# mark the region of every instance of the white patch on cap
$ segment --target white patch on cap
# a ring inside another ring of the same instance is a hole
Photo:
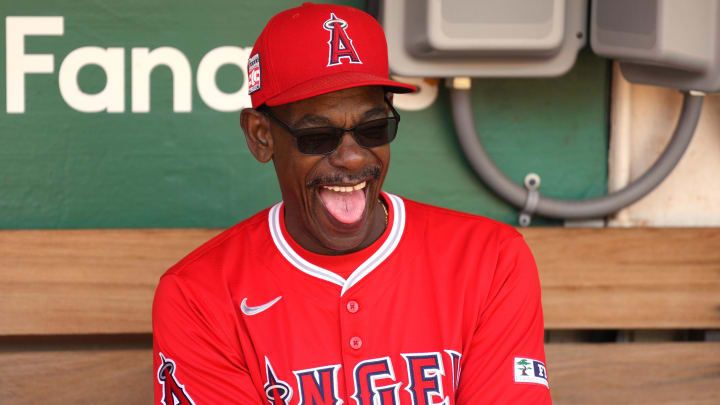
[[[249,95],[261,89],[261,79],[260,58],[260,54],[255,54],[249,58],[248,63],[248,75],[249,91]]]
[[[543,385],[549,388],[546,368],[543,362],[528,358],[522,358],[516,357],[513,362],[514,374],[514,379],[516,383],[533,383]]]

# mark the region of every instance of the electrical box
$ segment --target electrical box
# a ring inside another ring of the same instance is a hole
[[[693,0],[689,1],[667,0],[601,0],[593,1],[591,15],[591,47],[596,54],[619,61],[622,73],[630,82],[668,87],[689,91],[720,92],[720,0]]]
[[[411,77],[527,77],[558,76],[568,71],[574,64],[578,50],[586,43],[587,12],[588,0],[384,0],[380,6],[379,18],[386,32],[390,57],[390,67],[393,73]]]

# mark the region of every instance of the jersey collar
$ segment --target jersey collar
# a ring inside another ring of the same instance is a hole
[[[271,208],[268,215],[270,233],[276,247],[287,261],[297,269],[309,275],[338,285],[342,287],[341,296],[371,272],[390,256],[400,242],[405,226],[405,207],[401,198],[392,194],[383,192],[386,201],[390,203],[393,211],[393,218],[389,235],[383,244],[365,261],[353,271],[347,279],[331,271],[310,263],[294,251],[283,235],[280,226],[280,215],[282,211],[282,202],[278,203]]]

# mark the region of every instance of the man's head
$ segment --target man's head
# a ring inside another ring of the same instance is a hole
[[[384,35],[377,21],[362,11],[342,6],[305,4],[300,7],[285,11],[273,17],[257,40],[248,64],[249,86],[254,108],[242,111],[241,122],[251,152],[261,162],[273,161],[285,204],[285,221],[288,232],[304,247],[315,252],[329,254],[354,251],[366,246],[376,239],[385,227],[385,213],[377,198],[388,168],[390,154],[389,143],[394,137],[399,118],[391,105],[392,93],[413,91],[414,87],[392,81],[388,77],[387,48]]]

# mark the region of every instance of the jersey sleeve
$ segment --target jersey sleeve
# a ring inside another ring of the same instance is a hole
[[[253,384],[240,352],[231,344],[234,340],[226,318],[227,309],[223,309],[217,297],[194,289],[191,283],[185,283],[181,276],[170,274],[162,277],[156,292],[153,307],[153,341],[154,403],[164,405],[182,405],[229,404],[258,405],[264,403]]]
[[[456,404],[461,405],[484,404],[512,404],[521,403],[550,405],[551,401],[548,383],[543,342],[544,330],[539,279],[535,262],[529,249],[522,237],[518,234],[500,249],[495,271],[490,280],[489,292],[481,309],[475,331],[470,343],[462,357],[460,377]]]

